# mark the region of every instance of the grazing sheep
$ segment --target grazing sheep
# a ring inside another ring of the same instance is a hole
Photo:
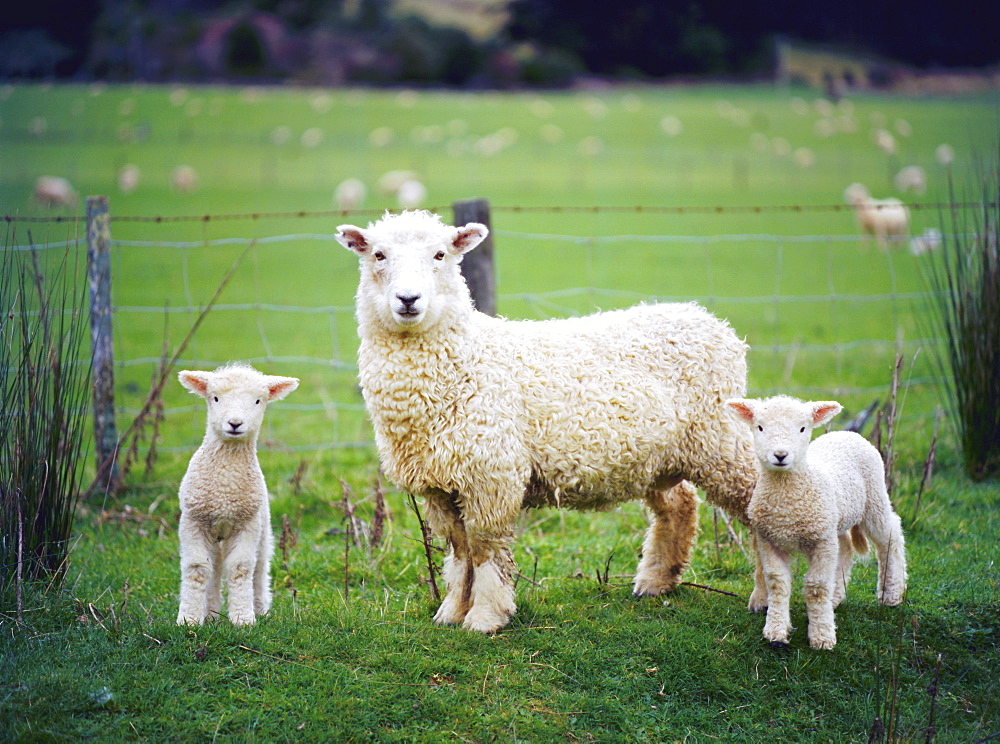
[[[186,165],[182,165],[175,167],[171,174],[171,185],[173,189],[179,193],[190,193],[194,191],[198,184],[198,176],[196,171],[192,166]]]
[[[705,489],[709,501],[743,520],[756,477],[750,436],[726,411],[723,403],[746,385],[746,346],[728,325],[695,304],[657,304],[563,320],[507,321],[476,312],[459,268],[462,257],[487,237],[487,228],[477,222],[453,228],[425,210],[386,216],[366,229],[340,225],[337,240],[360,256],[360,284],[355,300],[361,340],[358,363],[362,387],[385,474],[401,488],[426,498],[429,524],[449,545],[443,571],[448,590],[434,621],[490,633],[507,624],[515,611],[513,543],[517,515],[522,507],[560,506],[582,509],[607,509],[625,500],[643,500],[652,515],[634,585],[635,595],[657,595],[675,588],[687,563],[697,524],[695,483]],[[767,604],[760,571],[750,607],[758,611]]]
[[[411,179],[403,182],[398,189],[397,196],[398,203],[401,209],[408,210],[412,210],[422,206],[427,197],[427,190],[423,183],[415,179]]]
[[[138,187],[141,176],[141,171],[135,164],[127,164],[120,169],[118,175],[118,186],[120,191],[126,194],[130,194]]]
[[[904,166],[894,177],[894,184],[897,191],[904,193],[912,191],[917,195],[922,195],[926,192],[927,184],[926,171],[920,166],[916,165]]]
[[[193,393],[206,399],[209,423],[200,448],[194,453],[181,483],[179,493],[181,512],[179,529],[181,574],[180,603],[177,624],[199,624],[220,614],[222,600],[221,583],[224,577],[228,584],[228,616],[234,625],[254,624],[256,616],[268,612],[271,602],[269,567],[273,547],[267,487],[256,454],[257,439],[267,403],[283,398],[298,386],[297,378],[264,375],[246,364],[220,367],[214,371],[180,371],[179,381]]]
[[[336,187],[333,200],[335,207],[340,210],[346,211],[360,208],[363,204],[367,194],[367,190],[365,184],[360,180],[356,178],[350,178],[343,181]]]
[[[769,602],[763,635],[774,647],[786,646],[791,630],[789,600],[791,581],[790,556],[797,552],[807,555],[809,567],[804,579],[810,646],[815,649],[832,649],[836,642],[834,610],[844,598],[856,552],[867,553],[869,538],[876,544],[878,565],[877,601],[883,605],[898,605],[904,597],[907,579],[904,540],[900,521],[887,496],[883,461],[877,449],[857,433],[844,431],[825,433],[810,444],[812,429],[828,422],[842,409],[838,402],[804,402],[783,395],[763,400],[736,399],[727,402],[739,417],[751,425],[760,471],[748,511],[764,570]]]
[[[75,207],[78,202],[78,194],[68,180],[62,177],[44,175],[37,178],[34,187],[33,198],[36,203],[47,208],[54,208],[58,207],[67,208]]]
[[[867,190],[863,185],[856,183],[848,186],[844,193],[845,201],[853,207],[857,223],[863,235],[872,235],[880,249],[887,250],[889,241],[900,242],[905,240],[908,234],[909,218],[908,210],[900,200],[892,198],[877,200],[872,198]]]

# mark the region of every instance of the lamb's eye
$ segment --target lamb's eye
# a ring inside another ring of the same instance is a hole
[[[763,428],[762,425],[758,425],[758,430],[761,432],[763,432]]]
[[[213,398],[214,402],[218,403],[219,401],[218,397],[217,396],[213,396]]]
[[[386,257],[384,253],[380,251],[376,251],[373,255],[374,259],[377,261],[384,261]]]
[[[256,405],[259,405],[261,401],[259,400],[261,399],[257,399],[256,401]]]
[[[439,252],[435,254],[434,259],[438,261],[439,261],[443,260],[445,256],[445,252],[443,251],[439,251]]]
[[[800,429],[800,433],[804,433],[805,432],[805,428],[804,426]]]

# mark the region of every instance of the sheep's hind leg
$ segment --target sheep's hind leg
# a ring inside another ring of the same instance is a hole
[[[656,596],[670,591],[676,587],[683,572],[689,564],[691,550],[698,527],[697,516],[698,497],[694,486],[686,481],[682,481],[669,490],[650,490],[645,499],[650,515],[650,525],[646,534],[642,550],[642,558],[637,569],[633,592],[635,596]]]
[[[891,606],[899,605],[903,601],[907,584],[907,574],[904,538],[899,517],[890,507],[879,529],[869,526],[867,532],[876,546],[878,569],[877,597],[880,604]]]
[[[462,624],[465,629],[488,633],[494,632],[505,626],[516,611],[513,575],[516,568],[510,546],[513,535],[483,539],[470,538],[469,562],[466,566],[466,578],[471,606]]]

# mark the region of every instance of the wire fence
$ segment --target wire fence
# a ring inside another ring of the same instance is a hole
[[[928,330],[928,294],[921,267],[932,255],[912,255],[905,243],[883,252],[850,229],[838,234],[809,234],[809,214],[841,211],[840,204],[791,207],[492,207],[497,267],[497,299],[500,314],[512,318],[539,319],[570,316],[652,301],[697,301],[728,321],[750,343],[750,395],[780,393],[842,401],[850,414],[887,395],[897,353],[906,359],[904,422],[916,429],[928,428],[938,405],[938,376],[931,359],[941,340]],[[180,368],[211,368],[239,358],[269,372],[303,378],[298,392],[280,405],[284,413],[269,415],[261,442],[280,451],[303,453],[373,447],[373,439],[356,382],[357,339],[353,303],[357,260],[333,240],[335,220],[366,222],[373,213],[335,211],[166,217],[111,216],[114,323],[115,384],[119,417],[126,422],[136,415],[166,349],[173,348],[201,312],[237,254],[250,250],[179,363]],[[758,216],[780,213],[799,219],[779,232],[716,234],[669,234],[664,217],[692,213]],[[189,452],[200,438],[204,425],[203,406],[174,385],[167,385],[161,451]],[[73,218],[46,218],[44,241],[19,241],[28,219],[7,217],[6,250],[78,251],[87,241]],[[331,231],[284,231],[290,220],[327,220]],[[919,207],[937,212],[966,206],[936,204]],[[67,239],[51,239],[62,228]]]

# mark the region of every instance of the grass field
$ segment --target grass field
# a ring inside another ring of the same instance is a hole
[[[301,237],[253,247],[180,362],[193,367],[247,357],[273,373],[302,376],[302,388],[270,410],[261,458],[274,498],[275,531],[286,517],[285,548],[274,557],[274,612],[252,629],[176,627],[176,486],[204,425],[203,413],[176,384],[167,388],[162,454],[148,477],[137,472],[119,497],[82,507],[66,589],[38,590],[26,597],[23,621],[1,609],[0,732],[5,740],[706,741],[867,741],[877,718],[893,740],[948,741],[976,741],[1000,732],[1000,587],[996,483],[972,486],[962,477],[950,432],[944,429],[934,481],[916,502],[939,394],[925,336],[920,257],[859,246],[851,214],[833,209],[847,184],[860,180],[878,196],[894,195],[892,177],[902,165],[922,165],[928,173],[928,192],[905,201],[935,203],[947,197],[947,171],[934,154],[944,142],[955,148],[951,174],[963,186],[996,142],[998,98],[918,99],[867,95],[831,107],[804,90],[726,87],[612,89],[547,95],[273,89],[19,86],[0,89],[0,212],[32,217],[46,212],[29,201],[35,176],[67,175],[81,194],[108,194],[115,218],[269,213],[258,219],[114,222],[115,253],[116,355],[129,362],[115,372],[123,418],[139,406],[165,339],[175,347],[245,245],[196,245],[225,238]],[[328,238],[340,222],[365,222],[394,203],[373,188],[379,175],[393,169],[415,170],[429,189],[428,205],[445,211],[454,200],[485,195],[494,206],[500,312],[513,318],[576,314],[652,298],[701,300],[751,343],[751,392],[782,390],[843,401],[851,412],[887,394],[896,346],[904,350],[909,384],[899,428],[896,503],[907,531],[912,581],[906,605],[893,610],[875,605],[873,564],[860,566],[838,618],[839,644],[831,654],[809,651],[801,595],[793,605],[794,641],[788,653],[772,652],[760,637],[763,619],[746,611],[751,565],[718,516],[706,507],[689,581],[737,596],[686,586],[666,598],[633,600],[628,584],[641,545],[644,517],[635,505],[604,514],[525,513],[518,531],[519,612],[510,628],[491,638],[435,627],[418,524],[405,496],[385,484],[392,517],[382,544],[345,546],[342,481],[363,519],[371,521],[377,463],[353,378],[355,259]],[[364,213],[299,217],[273,214],[330,210],[334,186],[346,177],[362,178],[370,190]],[[79,237],[81,224],[6,222],[6,245]],[[201,180],[192,194],[171,191],[168,173],[181,162],[195,166]],[[115,174],[128,162],[142,169],[141,185],[129,195],[118,191]],[[913,211],[913,234],[941,223],[936,209]],[[873,143],[876,128],[893,133],[898,151],[888,155]],[[539,208],[694,207],[686,212]]]

